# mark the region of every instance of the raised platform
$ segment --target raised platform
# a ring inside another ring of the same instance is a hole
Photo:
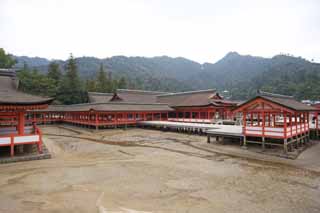
[[[44,143],[43,144],[43,153],[39,153],[36,151],[29,153],[21,153],[12,157],[8,156],[1,156],[0,159],[0,164],[12,163],[24,161],[29,161],[38,160],[49,159],[52,157]]]
[[[206,133],[209,135],[216,136],[233,137],[237,137],[241,138],[243,137],[242,130],[242,126],[228,125],[217,125],[216,124],[217,128],[207,130]]]
[[[183,122],[165,121],[141,121],[137,123],[140,126],[150,126],[154,127],[173,128],[175,129],[180,128],[197,129],[199,130],[206,131],[210,129],[218,128],[220,125],[211,124],[199,123],[189,123]]]

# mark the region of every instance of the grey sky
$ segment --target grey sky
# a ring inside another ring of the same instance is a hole
[[[242,0],[219,1],[215,0],[74,0],[0,0],[0,45],[12,54],[62,59],[66,59],[71,51],[76,57],[83,56],[93,56],[103,58],[115,55],[138,56],[153,56],[166,55],[175,57],[182,56],[200,62],[214,62],[222,57],[229,51],[236,51],[240,53],[268,57],[281,53],[288,53],[320,62],[320,1],[316,0]]]

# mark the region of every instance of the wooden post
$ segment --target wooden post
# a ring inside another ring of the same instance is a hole
[[[307,129],[308,139],[308,143],[310,140],[310,122],[309,118],[310,114],[311,113],[307,112]]]
[[[98,113],[96,111],[95,116],[95,127],[97,131],[99,127],[98,125],[99,121],[98,117]]]
[[[276,113],[274,113],[272,114],[273,118],[273,127],[276,127],[276,121],[275,123],[276,119]]]
[[[265,150],[265,113],[263,110],[262,115],[262,150]],[[259,116],[259,124],[260,122],[260,113],[258,114]]]
[[[292,113],[288,114],[290,115],[290,130],[291,138],[293,138],[293,134],[292,121]]]
[[[283,112],[284,125],[283,129],[284,127],[284,151],[286,155],[288,151],[287,138],[287,112]]]
[[[299,141],[300,139],[298,135],[299,135],[298,132],[298,122],[297,117],[298,119],[298,115],[295,111],[294,115],[295,117],[295,124],[296,134],[295,133],[296,137],[297,142],[296,140],[297,148],[299,145]]]
[[[24,134],[25,118],[24,113],[25,112],[22,111],[18,112],[18,134],[20,135],[24,135]]]
[[[246,138],[246,111],[243,111],[243,146],[241,147],[246,148],[247,143]]]
[[[284,142],[284,153],[287,154],[288,152],[288,147],[287,140],[285,137]]]
[[[283,112],[284,126],[283,125],[284,129],[284,138],[287,138],[287,112],[285,112],[287,111]]]
[[[317,111],[315,115],[316,115],[315,123],[316,125],[316,137],[318,140],[319,136],[319,125],[318,118],[319,114]]]
[[[39,128],[38,130],[37,128],[37,132],[39,136],[39,140],[37,144],[38,148],[38,151],[41,155],[42,151],[42,133]]]
[[[13,157],[14,155],[14,136],[12,133],[10,136],[10,156]]]

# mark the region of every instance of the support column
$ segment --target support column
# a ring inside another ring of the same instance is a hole
[[[95,127],[97,131],[99,127],[98,125],[99,121],[98,117],[99,119],[98,115],[99,117],[98,113],[95,113]]]
[[[10,156],[13,157],[14,155],[14,137],[12,134],[10,137]]]
[[[284,142],[284,153],[287,154],[288,152],[288,147],[287,140],[285,137]]]
[[[265,148],[265,113],[263,110],[262,115],[262,149],[264,152]],[[260,113],[258,113],[259,117],[259,124],[260,122]]]
[[[24,114],[25,115],[26,114],[22,111],[20,112],[18,112],[18,134],[20,135],[24,135],[25,118]]]
[[[242,147],[246,149],[247,147],[246,131],[246,111],[244,111],[243,114],[243,143]]]

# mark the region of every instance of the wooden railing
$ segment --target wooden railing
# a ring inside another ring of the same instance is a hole
[[[3,133],[0,137],[0,146],[10,146],[10,155],[13,156],[14,156],[14,146],[16,145],[33,144],[37,144],[37,146],[39,153],[42,153],[42,134],[41,130],[37,127],[35,127],[33,133],[24,134],[22,135],[18,135],[17,133],[13,133],[12,131],[7,134],[4,131]]]
[[[296,125],[290,126],[286,127],[271,127],[251,126],[245,126],[243,130],[244,134],[248,136],[254,136],[261,137],[266,136],[264,137],[281,138],[286,138],[293,137],[297,135],[305,133],[309,130],[309,126],[306,124],[300,124]]]

